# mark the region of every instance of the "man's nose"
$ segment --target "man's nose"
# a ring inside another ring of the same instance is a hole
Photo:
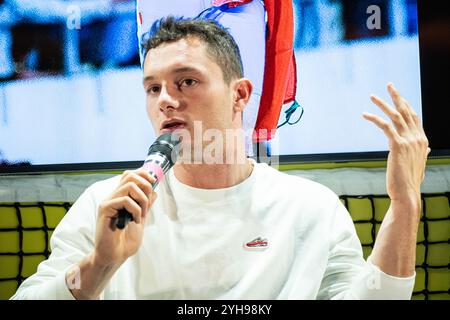
[[[169,91],[169,90],[166,86],[162,86],[161,89],[158,101],[158,104],[161,111],[166,112],[170,109],[174,109],[178,108],[179,104],[178,100],[174,97],[173,93]]]

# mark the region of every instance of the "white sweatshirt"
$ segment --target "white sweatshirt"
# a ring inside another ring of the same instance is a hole
[[[411,299],[415,276],[404,278],[393,277],[384,273],[371,263],[363,260],[362,249],[349,213],[331,190],[315,182],[280,172],[264,164],[254,164],[254,170],[248,179],[230,188],[209,190],[193,188],[180,182],[171,170],[155,190],[158,194],[145,228],[143,241],[140,249],[119,268],[101,295],[101,299]],[[93,184],[81,195],[54,231],[51,241],[52,252],[50,258],[39,265],[37,273],[25,280],[12,299],[74,299],[65,283],[65,272],[93,251],[97,209],[98,205],[119,184],[120,175]],[[258,238],[267,242],[253,247],[249,243]]]

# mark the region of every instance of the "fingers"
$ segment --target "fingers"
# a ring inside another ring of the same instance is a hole
[[[149,195],[153,190],[152,185],[155,181],[155,180],[146,170],[142,168],[134,171],[125,170],[122,176],[120,184],[123,185],[129,182],[133,182],[137,184],[144,192],[145,194]]]
[[[142,189],[134,182],[128,182],[124,185],[123,185],[113,192],[113,198],[125,197],[129,197],[137,203],[142,210],[142,216],[146,216],[145,215],[149,208],[149,203],[151,196],[151,192],[146,195]]]
[[[381,129],[382,129],[389,139],[394,141],[399,139],[400,137],[392,125],[380,117],[370,113],[364,112],[363,115],[364,118],[372,122],[376,125]]]
[[[101,206],[105,208],[107,213],[106,216],[111,218],[115,216],[120,209],[126,209],[133,217],[134,222],[138,224],[141,223],[141,218],[142,210],[138,203],[134,201],[131,197],[127,196],[117,197],[104,202]]]
[[[412,115],[413,110],[410,105],[408,101],[401,96],[398,90],[394,87],[392,83],[389,83],[387,87],[388,91],[397,110],[402,116],[404,120],[409,127],[413,127],[417,126],[417,125]]]
[[[389,104],[387,103],[382,99],[375,95],[371,95],[371,101],[375,104],[391,119],[395,126],[398,131],[401,132],[405,131],[408,127],[408,126],[403,117],[401,113],[398,111],[389,106]]]
[[[156,181],[146,170],[141,168],[137,170],[124,172],[119,186],[116,192],[117,196],[125,195],[129,195],[139,203],[142,207],[144,211],[143,213],[144,217],[149,208],[149,202],[152,198],[152,194],[154,194],[153,188],[152,184]]]
[[[425,133],[420,119],[418,115],[411,106],[409,102],[401,96],[398,90],[394,87],[392,83],[388,83],[388,90],[395,104],[397,109],[407,124],[410,130],[410,133],[416,137],[419,140],[428,146],[428,141]]]
[[[429,153],[430,155],[431,149],[431,148],[427,147],[427,149],[425,157],[425,161],[426,163]],[[425,179],[425,168],[423,171],[421,182],[423,182]]]
[[[395,109],[392,107],[382,99],[375,95],[371,95],[370,97],[373,103],[377,105],[392,121],[399,135],[403,136],[410,135],[418,135],[426,137],[420,118],[411,106],[408,101],[401,96],[398,90],[396,90],[392,83],[389,83],[387,88],[390,95],[396,107]]]
[[[131,171],[125,171],[122,175],[119,185],[113,192],[108,199],[102,203],[102,212],[108,217],[112,218],[116,216],[118,211],[125,208],[133,217],[134,223],[141,223],[142,219],[145,219],[147,213],[150,207],[156,199],[156,194],[153,190],[152,184],[156,181],[147,171],[143,169]]]

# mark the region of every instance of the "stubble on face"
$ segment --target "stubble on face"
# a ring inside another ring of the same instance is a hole
[[[213,61],[207,51],[206,44],[197,38],[191,37],[164,44],[148,52],[144,67],[144,78],[152,77],[152,81],[163,87],[162,91],[170,96],[170,101],[175,105],[167,107],[168,101],[159,100],[154,97],[147,95],[147,110],[156,132],[159,132],[160,123],[165,119],[172,117],[179,117],[186,121],[186,126],[183,130],[186,137],[183,139],[186,152],[189,156],[191,161],[199,162],[224,161],[229,158],[226,154],[234,141],[227,141],[227,137],[233,136],[230,132],[233,128],[233,93],[230,84],[225,83],[222,70],[218,64]],[[184,77],[195,79],[196,85],[189,88],[183,89],[177,88],[175,84]],[[165,108],[160,107],[163,103],[167,104]]]

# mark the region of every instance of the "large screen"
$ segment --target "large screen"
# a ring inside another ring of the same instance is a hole
[[[90,0],[82,1],[0,0],[0,173],[114,169],[136,166],[145,158],[147,149],[156,137],[146,113],[139,45],[143,34],[154,21],[168,14],[191,17],[208,14],[230,30],[240,47],[245,74],[254,84],[253,99],[246,116],[250,124],[254,124],[263,92],[268,16],[263,0],[233,1],[240,5],[228,11],[218,12],[210,9],[227,1],[183,0],[152,1],[110,0]],[[424,85],[423,72],[433,73],[423,67],[424,55],[430,61],[435,59],[430,50],[422,47],[426,40],[422,35],[421,18],[428,9],[413,0],[292,0],[292,22],[294,36],[291,40],[294,49],[296,82],[294,101],[284,104],[279,112],[278,129],[267,147],[283,161],[334,161],[384,158],[388,149],[387,138],[375,125],[362,118],[363,111],[383,115],[370,101],[368,95],[375,93],[389,102],[386,85],[392,81],[420,116],[426,114],[425,127],[434,156],[449,155],[449,140],[441,137],[448,134],[440,116],[433,109],[429,86]],[[448,53],[441,53],[448,61]],[[445,25],[449,20],[440,18]]]

